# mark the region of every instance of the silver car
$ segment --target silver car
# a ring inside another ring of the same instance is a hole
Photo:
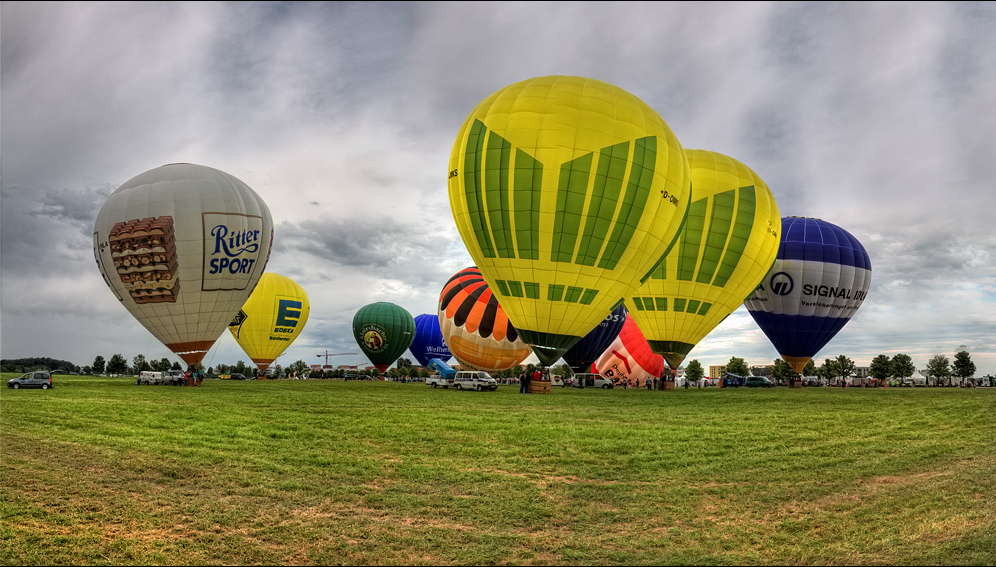
[[[26,388],[30,388],[51,389],[53,385],[51,374],[47,372],[30,372],[8,381],[7,387],[15,389]]]
[[[614,382],[610,379],[600,374],[588,373],[579,373],[575,375],[575,379],[572,385],[574,387],[581,388],[590,387],[606,389],[610,389],[614,388]]]

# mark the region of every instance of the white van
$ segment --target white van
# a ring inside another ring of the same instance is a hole
[[[479,371],[458,371],[454,379],[454,385],[459,390],[475,390],[479,391],[486,390],[496,391],[498,386],[497,380],[490,376],[487,372]]]
[[[161,385],[163,382],[163,373],[155,371],[142,371],[140,375],[139,382],[140,384]]]

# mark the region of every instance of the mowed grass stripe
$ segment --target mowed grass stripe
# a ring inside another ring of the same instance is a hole
[[[992,564],[996,518],[996,453],[990,432],[996,390],[926,389],[714,389],[667,392],[556,389],[549,395],[519,395],[514,385],[489,393],[433,390],[421,384],[325,381],[206,382],[202,388],[135,386],[128,380],[59,377],[53,391],[5,391],[0,399],[3,564],[127,563],[524,564],[798,563]]]

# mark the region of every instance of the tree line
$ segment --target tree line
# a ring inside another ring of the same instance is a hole
[[[185,367],[164,357],[158,360],[148,360],[144,354],[136,355],[130,362],[121,354],[114,354],[108,361],[98,354],[91,365],[80,367],[69,361],[41,357],[0,360],[0,371],[19,373],[41,370],[67,373],[92,374],[137,375],[144,371],[184,370]],[[938,384],[947,379],[947,385],[952,385],[955,379],[962,383],[975,376],[976,368],[969,352],[963,350],[955,353],[953,364],[945,355],[935,355],[927,362],[926,374]],[[869,367],[869,377],[884,382],[890,379],[906,380],[912,376],[916,369],[909,354],[900,353],[890,357],[882,353],[872,360]],[[345,378],[348,374],[378,377],[383,374],[375,368],[362,370],[330,369],[314,371],[301,359],[284,369],[278,364],[273,366],[272,377],[303,376],[314,378]],[[827,358],[818,368],[811,359],[802,372],[801,376],[816,376],[829,382],[849,379],[856,368],[854,361],[843,354],[833,359]],[[384,375],[391,378],[411,377],[425,379],[435,371],[415,364],[410,359],[402,357]],[[257,373],[256,367],[240,360],[234,365],[221,364],[205,369],[203,364],[196,366],[208,375],[241,374],[251,377]],[[772,367],[772,378],[779,382],[790,381],[800,378],[783,359],[774,359]],[[513,378],[524,372],[531,374],[539,366],[531,363],[492,373],[496,379]],[[750,368],[742,357],[732,357],[726,366],[726,372],[741,376],[751,376]],[[685,368],[685,378],[693,383],[705,378],[705,369],[697,359],[692,359]],[[556,375],[566,378],[574,374],[568,365],[562,364],[549,369]]]
[[[781,359],[774,359],[772,367],[772,378],[778,382],[789,381],[805,376],[816,376],[829,382],[849,379],[852,375],[856,367],[855,363],[844,354],[833,359],[827,358],[818,368],[811,359],[801,374],[794,372],[787,362]],[[926,367],[926,374],[939,382],[946,379],[951,386],[953,379],[957,379],[962,383],[974,377],[976,367],[969,352],[962,350],[955,354],[953,364],[945,355],[936,355],[929,360]],[[902,352],[891,357],[881,353],[872,360],[869,367],[869,377],[878,380],[883,383],[890,379],[906,380],[912,376],[916,369],[910,356]],[[732,357],[726,366],[726,372],[740,376],[750,376],[751,371],[743,358]],[[685,368],[685,378],[692,382],[697,382],[705,377],[705,369],[698,360],[691,360]]]
[[[80,367],[69,361],[62,360],[45,357],[29,357],[31,358],[5,359],[0,360],[0,372],[21,373],[25,373],[38,370],[42,370],[51,372],[74,373],[78,373],[81,371]]]

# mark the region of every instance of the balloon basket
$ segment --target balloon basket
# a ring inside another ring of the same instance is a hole
[[[802,382],[801,380],[797,380],[792,383],[792,387],[795,388],[801,388],[802,386]]]
[[[540,393],[547,394],[551,393],[551,387],[552,383],[548,381],[539,381],[531,380],[529,383],[529,393]]]
[[[664,384],[664,390],[667,391],[671,391],[675,390],[675,382],[671,381],[666,381]]]

